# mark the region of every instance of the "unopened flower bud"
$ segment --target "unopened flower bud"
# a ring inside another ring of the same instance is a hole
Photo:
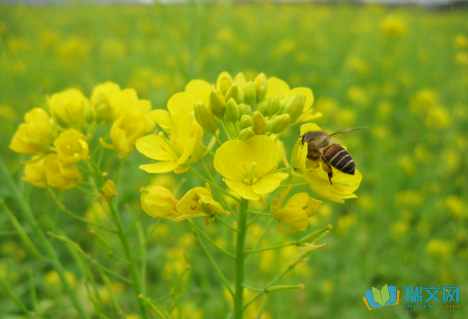
[[[251,126],[251,116],[246,114],[243,114],[240,120],[240,128],[243,129]]]
[[[94,110],[92,107],[89,106],[85,108],[85,113],[84,117],[86,122],[89,124],[90,124],[94,121],[95,117]]]
[[[245,104],[241,103],[240,105],[239,103],[239,108],[240,116],[245,115],[243,114],[247,115],[251,115],[252,113],[252,107],[251,109],[250,105]]]
[[[243,88],[244,96],[244,101],[245,103],[250,105],[256,102],[256,91],[254,83],[251,81],[250,81],[246,83]]]
[[[306,98],[305,94],[303,93],[298,93],[292,97],[287,103],[283,112],[289,114],[290,116],[290,120],[291,122],[295,122],[299,117],[302,113],[304,106]]]
[[[194,109],[195,117],[197,121],[206,133],[213,133],[217,130],[217,126],[216,121],[212,113],[208,107],[203,103],[205,102],[198,102],[194,104]]]
[[[256,111],[252,113],[252,128],[254,132],[258,135],[261,135],[266,133],[268,129],[267,127],[267,123],[264,117],[260,112]]]
[[[212,90],[210,94],[210,108],[213,114],[220,119],[223,118],[225,109],[225,102],[223,94],[219,91]]]
[[[231,98],[226,102],[225,109],[225,115],[228,120],[233,123],[237,122],[239,119],[239,107],[234,99],[235,98]]]
[[[269,131],[275,134],[280,133],[285,130],[288,126],[290,122],[290,115],[288,114],[283,114],[276,117],[272,120],[268,121],[268,125]]]
[[[251,137],[255,136],[256,135],[251,126],[240,131],[238,138],[240,141],[244,141]]]
[[[266,96],[268,89],[268,80],[264,73],[261,73],[255,78],[254,83],[256,90],[256,98],[257,102],[260,102],[264,100]]]
[[[105,184],[102,188],[103,193],[106,198],[113,197],[117,195],[116,191],[116,187],[115,183],[111,180],[107,180]]]
[[[217,90],[221,91],[221,92],[224,96],[226,93],[232,85],[233,82],[232,79],[231,75],[227,72],[222,72],[218,77],[217,82],[217,86],[216,84]]]
[[[244,97],[243,98],[243,93],[239,88],[236,84],[232,85],[226,93],[225,96],[225,101],[227,101],[231,98],[235,98],[233,99],[238,103],[243,103]]]
[[[270,116],[275,114],[279,111],[280,107],[280,101],[281,103],[279,96],[275,94],[270,96],[267,102],[268,113]]]

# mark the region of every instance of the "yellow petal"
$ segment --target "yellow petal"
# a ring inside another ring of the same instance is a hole
[[[193,111],[193,106],[196,101],[196,98],[192,95],[185,92],[181,92],[173,95],[169,100],[167,104],[167,108],[171,114],[179,114],[187,116],[191,115]]]
[[[270,77],[268,80],[268,89],[267,93],[266,100],[272,95],[274,94],[279,95],[281,99],[282,98],[290,93],[290,89],[289,85],[285,82],[275,77]]]
[[[280,212],[279,212],[281,220],[285,223],[290,227],[297,230],[303,231],[307,230],[308,224],[308,217],[304,211],[305,210],[303,210],[299,208],[290,206],[291,207],[286,207],[280,210]]]
[[[154,121],[156,123],[164,130],[168,130],[171,124],[171,120],[170,119],[169,114],[170,113],[165,110],[159,109],[152,111],[148,113],[149,115]]]
[[[185,163],[193,152],[196,144],[196,137],[191,138],[186,144],[182,154],[180,158],[177,161],[178,165],[181,165]]]
[[[260,200],[261,197],[252,190],[252,186],[239,181],[232,181],[225,179],[224,180],[224,181],[230,189],[234,191],[240,195],[242,197],[249,200],[256,200],[254,201]]]
[[[139,138],[136,142],[136,147],[138,151],[147,157],[155,160],[166,161],[170,160],[177,157],[166,142],[161,136],[152,134],[153,135],[149,135]]]
[[[149,173],[158,173],[156,174],[162,173],[166,173],[174,171],[179,165],[174,161],[164,161],[166,162],[161,162],[149,164],[141,165],[140,164],[139,168]]]
[[[190,94],[194,96],[195,100],[195,101],[199,102],[200,101],[204,101],[206,105],[209,105],[209,96],[213,88],[208,82],[201,80],[192,80],[187,84],[185,88],[185,92]]]
[[[249,164],[253,161],[257,163],[256,174],[255,172],[256,177],[260,177],[271,171],[274,165],[277,165],[278,159],[278,153],[277,148],[273,140],[269,137],[265,135],[258,135],[250,138],[245,141],[245,143],[248,148],[250,155],[250,159]]]
[[[214,159],[214,166],[217,172],[228,179],[233,180],[242,181],[246,174],[244,167],[244,163],[249,162],[250,158],[248,153],[248,149],[245,143],[240,141],[228,141],[224,143],[216,151]]]
[[[314,216],[317,212],[323,202],[324,201],[317,200],[313,198],[309,198],[308,202],[307,203],[307,207],[303,209],[306,213],[308,217]]]
[[[258,182],[252,185],[252,188],[255,193],[260,194],[266,194],[271,192],[277,188],[279,187],[280,183],[288,177],[288,173],[273,173],[275,174],[271,174],[263,176]]]
[[[317,124],[313,123],[309,123],[301,125],[300,130],[300,135],[302,136],[307,133],[313,131],[322,131],[320,127]]]

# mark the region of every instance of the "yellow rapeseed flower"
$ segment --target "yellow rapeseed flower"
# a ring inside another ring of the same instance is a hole
[[[73,127],[79,124],[84,118],[86,109],[89,105],[88,99],[77,89],[72,88],[66,90],[62,92],[53,94],[52,96],[47,98],[48,107],[54,119],[60,126],[65,127]]]
[[[34,156],[29,162],[25,163],[25,175],[22,179],[27,182],[28,182],[37,187],[46,188],[45,180],[47,179],[46,173],[44,165],[44,157]]]
[[[115,151],[125,156],[132,151],[138,139],[148,133],[154,128],[155,124],[151,117],[147,114],[137,114],[129,112],[126,112],[118,118],[113,124],[110,131],[110,136],[112,140]]]
[[[139,168],[149,173],[165,173],[173,171],[177,173],[183,173],[189,169],[189,164],[196,159],[189,159],[195,149],[198,137],[194,131],[193,127],[188,117],[180,114],[170,114],[166,112],[165,119],[160,119],[168,125],[168,130],[170,134],[168,139],[161,131],[158,135],[153,134],[145,136],[137,140],[136,147],[138,151],[147,157],[159,161],[155,163],[143,165]]]
[[[213,199],[213,196],[210,188],[208,184],[206,184],[206,188],[200,187],[196,187],[187,192],[182,198],[177,205],[177,211],[180,216],[174,219],[176,221],[181,221],[189,218],[205,216],[212,217],[218,214],[223,214],[227,216],[231,216],[229,212],[223,209],[221,205]]]
[[[175,220],[179,215],[177,212],[177,208],[178,200],[174,196],[171,191],[165,188],[154,184],[147,187],[142,191],[141,198],[141,204],[144,211],[150,216],[154,218],[159,217],[170,220]]]
[[[114,109],[116,108],[116,103],[118,100],[121,93],[120,85],[109,81],[102,84],[100,84],[94,87],[91,97],[91,104],[95,111],[96,117],[97,122],[104,120],[109,122],[115,120],[116,117]]]
[[[275,173],[278,164],[278,153],[277,148],[272,139],[264,135],[260,135],[249,138],[245,142],[239,141],[229,141],[225,143],[217,149],[214,159],[214,167],[221,175],[225,177],[223,180],[227,185],[231,189],[245,199],[254,200],[261,200],[261,195],[269,193],[276,189],[285,178],[289,175],[285,173]]]
[[[280,230],[287,233],[293,233],[307,230],[309,218],[316,214],[320,206],[323,202],[310,197],[307,193],[297,193],[290,198],[283,207],[283,203],[286,197],[292,188],[291,186],[282,193],[278,201],[275,201],[271,208],[271,213],[273,218],[277,219]],[[296,231],[292,231],[286,230],[281,224],[283,222]]]
[[[44,162],[45,172],[46,170],[47,183],[51,186],[59,189],[66,190],[75,187],[77,183],[81,183],[83,181],[83,177],[74,164],[70,164],[66,165],[62,163],[58,155],[56,154],[50,154],[45,157]]]
[[[20,125],[11,142],[10,147],[13,151],[23,154],[34,154],[43,153],[50,149],[50,145],[53,141],[55,137],[55,132],[51,124],[50,118],[46,111],[40,108],[35,108],[25,114],[25,123]]]
[[[354,193],[359,187],[362,177],[361,173],[356,169],[354,175],[345,174],[336,169],[333,170],[332,185],[328,179],[328,175],[322,167],[322,163],[312,161],[307,158],[307,145],[302,143],[302,139],[298,139],[293,149],[291,156],[291,165],[295,170],[296,177],[302,178],[309,183],[309,187],[318,195],[321,197],[330,199],[337,202],[344,203],[344,199],[354,198],[358,197]],[[300,130],[302,135],[310,131],[321,131],[320,127],[313,123],[309,123],[301,126]]]
[[[60,135],[55,141],[53,145],[55,146],[56,150],[61,162],[65,164],[73,164],[79,162],[79,161],[88,159],[88,155],[89,151],[87,142],[85,140],[84,136],[78,131],[74,129],[68,129],[70,130],[63,131]]]

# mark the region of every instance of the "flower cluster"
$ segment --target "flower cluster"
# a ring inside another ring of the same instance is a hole
[[[159,132],[142,137],[135,142],[137,150],[156,162],[139,166],[148,173],[184,173],[190,170],[196,171],[192,166],[199,161],[209,176],[200,177],[220,191],[213,194],[208,185],[206,189],[198,187],[190,190],[178,201],[170,190],[157,185],[152,185],[144,189],[141,198],[143,209],[151,216],[177,221],[200,216],[212,217],[221,213],[228,215],[220,203],[226,204],[226,194],[238,201],[244,200],[266,202],[267,195],[280,189],[280,185],[286,181],[291,182],[294,177],[305,180],[312,190],[321,197],[341,202],[348,198],[356,197],[353,192],[358,188],[362,177],[358,170],[353,176],[335,170],[332,185],[319,161],[312,161],[307,158],[307,145],[298,139],[291,156],[291,165],[289,165],[281,135],[288,127],[320,117],[320,113],[313,113],[314,96],[309,88],[291,88],[283,81],[275,77],[267,78],[262,72],[249,82],[242,72],[233,77],[228,72],[222,72],[214,85],[202,80],[194,80],[188,83],[184,92],[176,93],[169,99],[166,110],[155,110],[149,113],[159,127]],[[322,202],[309,197],[307,193],[296,193],[286,202],[287,192],[283,192],[271,208],[271,216],[277,220],[282,231],[289,232],[307,230],[308,218],[314,215]],[[317,125],[308,123],[301,126],[300,136],[309,131],[321,131]],[[205,164],[205,157],[209,159],[218,175],[214,177]],[[215,182],[220,176],[228,191]],[[286,229],[282,222],[294,230]],[[211,133],[211,139],[203,137]]]
[[[117,84],[109,82],[94,87],[91,99],[86,98],[81,91],[74,89],[68,89],[47,98],[47,110],[40,108],[34,108],[25,115],[25,122],[20,125],[11,142],[10,147],[14,152],[33,156],[25,162],[25,173],[24,180],[38,187],[45,188],[46,184],[59,189],[70,189],[83,181],[83,177],[78,168],[80,162],[89,160],[89,146],[97,127],[100,123],[111,122],[110,135],[112,145],[100,138],[101,146],[113,149],[122,156],[126,156],[133,149],[137,139],[151,131],[155,124],[149,113],[151,109],[150,101],[139,99],[135,90],[131,89],[121,90]]]

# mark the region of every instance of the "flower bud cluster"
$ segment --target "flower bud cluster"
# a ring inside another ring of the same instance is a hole
[[[234,78],[227,72],[222,72],[218,77],[216,84],[211,87],[211,91],[208,96],[208,103],[201,101],[194,103],[194,114],[197,121],[206,133],[216,133],[219,123],[228,128],[230,139],[237,139],[243,141],[255,135],[279,134],[290,126],[300,122],[309,121],[320,116],[320,113],[312,114],[313,95],[311,90],[307,88],[297,88],[291,90],[287,84],[281,80],[274,77],[268,78],[262,72],[252,81],[247,81],[244,73],[238,73]]]

